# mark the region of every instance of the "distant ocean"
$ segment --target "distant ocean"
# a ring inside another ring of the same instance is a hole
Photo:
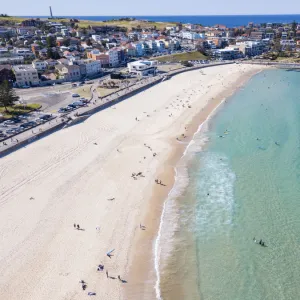
[[[228,27],[235,27],[239,26],[246,25],[250,22],[256,23],[290,23],[294,21],[300,22],[300,14],[296,14],[294,15],[223,15],[195,16],[190,16],[186,15],[178,16],[117,16],[55,16],[58,17],[75,18],[79,19],[95,21],[100,21],[130,17],[135,18],[141,20],[145,20],[157,22],[176,22],[196,24],[200,24],[206,26],[210,26],[218,24],[226,25]],[[34,17],[46,18],[49,16],[29,16]]]

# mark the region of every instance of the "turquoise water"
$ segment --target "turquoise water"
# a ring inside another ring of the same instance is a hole
[[[245,87],[230,98],[209,123],[209,131],[197,135],[196,144],[205,136],[210,140],[204,150],[196,152],[188,170],[190,182],[185,194],[180,200],[181,222],[181,233],[187,229],[193,233],[193,243],[187,245],[195,249],[195,257],[198,273],[197,285],[201,300],[263,300],[300,299],[300,123],[300,72],[281,70],[268,70],[253,77]],[[254,237],[265,241],[267,247],[262,247],[252,241]],[[191,201],[185,201],[185,197],[195,199],[195,208],[185,207]],[[192,299],[187,291],[183,299]]]

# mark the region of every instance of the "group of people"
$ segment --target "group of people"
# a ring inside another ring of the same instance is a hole
[[[258,243],[257,241],[254,236],[253,240],[254,242],[262,246],[263,247],[267,247],[265,243],[261,238],[259,241]]]

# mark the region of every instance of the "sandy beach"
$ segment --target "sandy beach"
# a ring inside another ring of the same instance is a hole
[[[0,159],[0,233],[1,237],[0,252],[1,265],[0,298],[12,300],[49,300],[79,300],[89,298],[88,292],[96,293],[94,299],[155,299],[154,285],[156,280],[153,263],[153,245],[158,229],[163,202],[172,186],[174,178],[174,167],[198,127],[220,102],[254,74],[262,70],[263,66],[231,64],[183,73],[96,114],[80,124],[64,129],[31,144]],[[104,271],[96,271],[99,264],[104,266]],[[86,282],[86,289],[82,290],[81,279]],[[111,259],[105,253],[113,249]],[[79,224],[82,230],[75,229],[74,224]],[[161,180],[163,185],[155,183],[155,179]],[[146,226],[143,231],[139,224]]]

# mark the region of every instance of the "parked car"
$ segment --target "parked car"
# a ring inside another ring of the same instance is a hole
[[[59,108],[58,112],[60,113],[64,113],[67,112],[66,108],[62,107],[63,108]]]
[[[84,105],[86,104],[81,101],[76,101],[72,103],[72,105],[79,106],[86,106]]]
[[[70,104],[66,107],[69,107],[73,109],[77,108],[77,106],[73,104]]]
[[[71,95],[73,96],[71,97],[80,97],[80,95],[76,93]]]
[[[52,118],[53,117],[49,114],[47,114],[42,116],[38,119],[40,119],[46,121]]]
[[[28,122],[21,125],[20,124],[20,128],[27,128],[32,127],[38,124],[34,121],[30,121]]]
[[[16,122],[12,120],[7,120],[2,123],[4,125],[15,125]]]

